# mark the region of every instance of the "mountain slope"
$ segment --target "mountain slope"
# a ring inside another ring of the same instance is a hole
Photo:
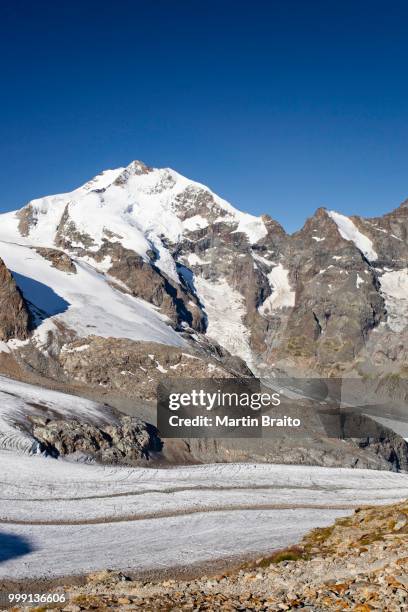
[[[19,211],[0,215],[0,255],[11,270],[29,306],[35,325],[34,339],[37,344],[52,335],[59,348],[79,337],[110,337],[188,347],[221,360],[232,354],[242,359],[255,372],[266,375],[280,371],[341,375],[345,372],[399,371],[407,358],[397,336],[407,334],[408,314],[408,207],[404,205],[382,218],[364,219],[319,209],[296,234],[288,235],[278,223],[266,215],[259,218],[240,212],[203,185],[189,180],[170,169],[154,169],[136,161],[125,168],[106,171],[72,192],[33,200]],[[64,340],[56,340],[63,332]]]

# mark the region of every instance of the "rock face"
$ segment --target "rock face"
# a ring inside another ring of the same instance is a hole
[[[53,267],[61,271],[76,274],[77,272],[75,265],[70,257],[65,253],[56,249],[48,248],[37,247],[36,250],[41,256],[50,261]]]
[[[118,424],[107,425],[103,427],[73,419],[56,420],[38,417],[31,417],[32,425],[32,435],[39,445],[39,450],[53,457],[66,456],[72,456],[94,459],[102,463],[117,464],[123,463],[128,464],[137,463],[144,459],[149,459],[151,453],[160,452],[162,448],[162,444],[154,427],[146,424],[139,419],[128,416],[122,416]]]
[[[182,284],[174,283],[154,265],[155,257],[153,253],[149,254],[151,258],[149,262],[145,262],[142,257],[131,250],[123,248],[120,244],[105,242],[95,257],[98,261],[102,261],[106,258],[110,259],[111,264],[108,271],[110,275],[124,284],[133,296],[143,299],[157,307],[171,320],[174,326],[182,328],[182,324],[187,325],[197,331],[205,331],[205,316],[201,309],[200,304],[196,296],[191,294]]]
[[[382,297],[375,291],[373,280],[368,266],[357,249],[344,242],[338,233],[336,225],[324,210],[319,210],[314,218],[310,219],[302,230],[290,240],[288,255],[294,264],[294,272],[298,279],[295,304],[287,323],[284,340],[278,352],[283,357],[287,355],[291,358],[309,360],[322,364],[351,363],[358,353],[369,333],[380,321],[384,310]],[[356,279],[359,274],[364,278],[367,272],[370,276],[369,280],[364,282],[364,290],[357,291]]]
[[[29,328],[29,314],[24,300],[21,293],[17,287],[12,275],[0,258],[0,341],[7,341],[13,338],[25,340],[28,336]]]

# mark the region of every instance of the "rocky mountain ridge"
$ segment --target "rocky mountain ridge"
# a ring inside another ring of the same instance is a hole
[[[11,242],[33,250],[54,267],[67,275],[76,274],[78,264],[88,266],[121,292],[148,303],[165,317],[168,324],[191,345],[199,345],[203,338],[240,358],[258,374],[267,374],[274,370],[312,372],[335,376],[344,372],[397,371],[404,367],[405,354],[400,337],[406,335],[408,287],[408,208],[405,204],[380,218],[349,217],[320,208],[297,233],[288,235],[280,225],[267,215],[258,218],[238,211],[204,186],[189,180],[169,169],[155,170],[139,162],[132,162],[128,167],[104,172],[73,192],[34,200],[18,211],[0,216],[0,253],[13,271],[14,259],[7,254]],[[32,290],[23,283],[20,288],[30,303]],[[65,318],[58,312],[45,315],[62,322]],[[74,337],[88,336],[71,327]],[[174,338],[161,340],[165,344],[174,345]],[[69,310],[75,306],[67,299]]]

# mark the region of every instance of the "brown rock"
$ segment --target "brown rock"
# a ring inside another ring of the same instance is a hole
[[[29,326],[29,313],[24,299],[12,275],[0,258],[0,341],[7,341],[13,338],[24,339],[28,338]]]
[[[46,418],[42,424],[38,424],[38,419],[33,423],[32,432],[33,436],[40,444],[42,450],[55,457],[70,455],[78,453],[94,458],[103,463],[124,463],[137,462],[143,459],[149,459],[149,452],[157,452],[161,450],[162,445],[155,428],[147,425],[136,417],[121,416],[115,424],[98,426],[94,424],[81,422],[74,419],[67,420]]]
[[[52,263],[52,267],[65,272],[77,274],[77,270],[75,265],[71,258],[65,253],[57,249],[37,247],[36,252],[46,259]]]

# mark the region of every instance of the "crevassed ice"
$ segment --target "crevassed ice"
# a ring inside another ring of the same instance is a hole
[[[203,303],[208,320],[207,335],[215,340],[224,347],[232,354],[241,357],[249,366],[253,359],[251,350],[249,344],[249,332],[242,319],[246,313],[243,296],[238,292],[231,288],[225,280],[215,282],[211,282],[201,277],[197,276],[194,281],[199,299]]]

